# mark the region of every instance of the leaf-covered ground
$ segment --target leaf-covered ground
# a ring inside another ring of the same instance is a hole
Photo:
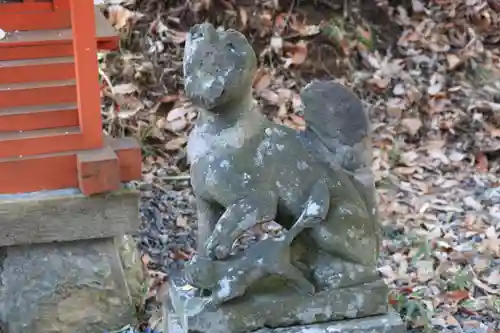
[[[500,166],[500,1],[496,0],[370,1],[345,1],[325,0],[310,1],[246,0],[114,0],[104,6],[109,20],[122,33],[121,51],[102,55],[102,93],[105,98],[105,130],[114,135],[134,135],[141,141],[144,153],[143,208],[144,226],[138,236],[144,260],[151,273],[151,284],[143,309],[150,309],[162,280],[181,266],[193,254],[195,221],[184,150],[187,136],[197,112],[183,98],[181,69],[183,43],[188,26],[207,19],[215,25],[236,28],[248,37],[260,58],[260,68],[254,84],[256,98],[260,101],[264,113],[277,122],[297,128],[304,126],[299,110],[298,90],[312,78],[336,79],[352,88],[365,102],[373,123],[374,165],[383,223],[386,233],[379,269],[393,289],[390,301],[398,309],[412,331],[461,332],[497,332],[500,328]],[[149,321],[153,327],[158,317],[154,315]]]

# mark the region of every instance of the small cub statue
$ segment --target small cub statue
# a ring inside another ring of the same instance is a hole
[[[330,81],[313,81],[301,91],[306,126],[305,131],[298,131],[270,121],[261,112],[252,95],[252,83],[257,67],[256,55],[243,35],[235,30],[217,30],[210,24],[204,23],[192,26],[186,41],[184,57],[184,83],[187,97],[201,109],[197,122],[190,135],[187,149],[191,170],[191,180],[196,200],[198,216],[198,254],[187,267],[194,285],[210,289],[214,295],[220,295],[213,301],[221,303],[241,295],[248,285],[268,274],[278,274],[292,280],[307,292],[314,290],[292,266],[289,252],[282,250],[292,242],[302,244],[312,259],[304,263],[311,276],[316,276],[315,284],[321,284],[319,270],[330,261],[338,267],[359,267],[358,271],[374,271],[379,252],[380,234],[373,181],[370,177],[371,157],[369,120],[360,100],[343,85]],[[290,236],[281,242],[266,240],[247,250],[244,255],[232,258],[231,251],[236,240],[256,224],[274,220],[288,230]],[[246,280],[226,296],[223,292],[228,277]],[[309,216],[316,216],[302,226],[304,211]],[[298,232],[306,236],[293,240]],[[366,276],[362,276],[359,283],[366,280]],[[349,283],[357,283],[354,276]],[[281,257],[282,265],[275,262]],[[331,285],[335,289],[343,285]]]
[[[267,238],[250,247],[243,255],[225,260],[212,260],[207,257],[194,256],[186,266],[186,275],[190,285],[211,291],[210,300],[211,306],[216,306],[228,300],[243,296],[249,287],[261,279],[270,275],[278,275],[292,282],[299,293],[312,295],[315,291],[315,286],[305,278],[302,272],[292,264],[290,246],[298,234],[303,230],[315,224],[319,220],[323,219],[328,210],[329,203],[320,206],[312,200],[312,196],[302,214],[297,221],[286,233],[282,239]]]

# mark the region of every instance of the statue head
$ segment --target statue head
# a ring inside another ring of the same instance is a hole
[[[183,61],[184,79],[184,87],[187,97],[195,104],[206,110],[211,111],[224,109],[224,105],[229,104],[242,98],[250,92],[257,65],[256,54],[242,33],[235,30],[218,31],[209,23],[203,23],[193,26],[189,31],[185,45]]]
[[[214,262],[210,258],[206,257],[202,257],[198,255],[194,255],[192,258],[185,266],[184,272],[188,283],[195,287],[203,289],[210,290],[214,288],[218,282],[216,278],[216,270]]]

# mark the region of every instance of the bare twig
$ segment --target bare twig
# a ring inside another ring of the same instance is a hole
[[[178,175],[176,176],[168,176],[160,177],[157,179],[168,181],[180,181],[189,180],[191,179],[190,175]]]

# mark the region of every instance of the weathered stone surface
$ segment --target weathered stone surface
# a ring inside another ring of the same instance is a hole
[[[144,295],[144,284],[146,277],[143,264],[141,260],[141,256],[138,250],[137,243],[130,235],[126,235],[122,236],[118,236],[114,238],[115,244],[118,251],[123,269],[124,276],[128,286],[132,300],[132,305],[139,305]]]
[[[1,223],[0,246],[4,246],[37,243],[111,237],[136,231],[140,223],[139,212],[139,194],[137,190],[129,188],[126,183],[122,189],[114,192],[88,197],[84,196],[78,189],[69,189],[53,191],[43,191],[31,193],[12,195],[0,195],[0,219]]]
[[[364,318],[319,324],[303,326],[298,326],[274,329],[262,329],[254,333],[402,333],[406,332],[406,327],[399,316],[399,315],[394,312],[386,313],[388,314]]]
[[[121,261],[114,239],[102,239],[57,243],[6,247],[0,248],[0,327],[3,332],[16,333],[101,333],[105,330],[117,329],[135,319],[135,310],[130,297],[131,293],[125,277]],[[128,255],[123,253],[122,259]]]
[[[264,327],[281,327],[293,325],[305,325],[320,322],[362,317],[386,313],[388,309],[387,300],[387,287],[382,280],[356,287],[321,291],[311,296],[305,296],[297,293],[288,288],[284,288],[271,294],[254,292],[221,305],[216,308],[203,307],[204,299],[193,295],[193,290],[186,290],[172,283],[168,296],[169,300],[165,302],[164,308],[165,316],[169,313],[179,316],[189,332],[232,333],[240,333],[252,331]]]
[[[186,267],[186,279],[198,292],[187,291],[172,284],[170,290],[171,313],[178,316],[188,332],[235,333],[249,332],[262,328],[275,328],[318,323],[383,314],[387,313],[387,287],[376,275],[376,265],[381,243],[381,236],[371,164],[371,131],[368,117],[359,98],[344,86],[333,81],[311,82],[301,93],[306,129],[300,132],[272,122],[263,115],[252,96],[252,84],[257,68],[257,58],[251,46],[242,34],[234,30],[216,30],[209,22],[193,26],[187,35],[184,53],[184,76],[186,96],[201,109],[198,120],[189,137],[187,153],[190,164],[191,182],[196,198],[198,217],[198,252]],[[233,246],[240,236],[261,222],[275,221],[287,230],[283,241],[262,240],[239,255],[234,253]],[[296,291],[284,282],[295,282]]]
[[[255,333],[406,333],[406,326],[397,313],[391,311],[386,314],[363,318],[330,322],[318,324],[297,326],[293,326],[273,329],[271,328],[264,328],[252,332]],[[168,333],[185,333],[178,319],[174,317],[169,317],[170,321],[168,325]],[[199,331],[203,333],[212,331]],[[233,333],[228,331],[225,333]]]

